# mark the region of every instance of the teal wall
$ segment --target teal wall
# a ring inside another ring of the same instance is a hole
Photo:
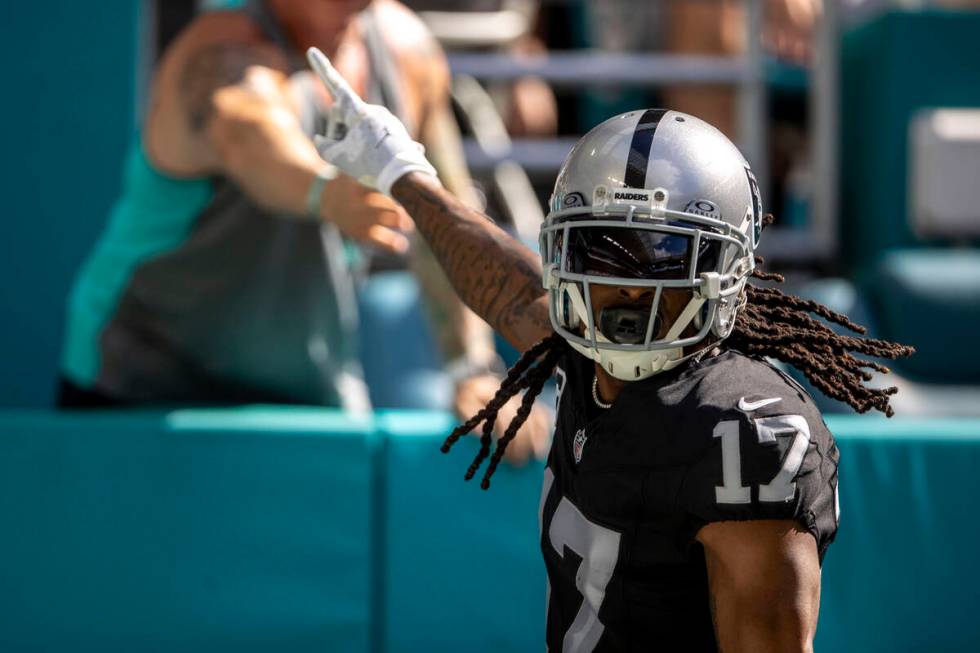
[[[919,245],[908,224],[908,122],[920,109],[932,107],[980,107],[980,12],[935,11],[891,12],[845,33],[841,53],[841,241],[843,253],[853,268],[866,269],[890,249]]]
[[[198,652],[286,651],[522,653],[542,649],[546,582],[538,545],[537,515],[542,465],[499,468],[489,492],[461,479],[479,442],[466,438],[446,457],[438,448],[453,422],[445,413],[392,412],[352,419],[330,410],[258,407],[215,411],[186,410],[168,414],[0,412],[0,651]],[[843,653],[923,652],[972,653],[980,649],[980,560],[976,555],[980,526],[973,517],[980,458],[980,420],[922,420],[835,416],[826,420],[840,447],[841,530],[826,556],[816,650]]]
[[[6,154],[0,164],[4,205],[0,208],[4,229],[0,252],[0,405],[45,405],[51,401],[60,347],[65,300],[72,277],[102,226],[118,188],[123,152],[133,130],[139,1],[113,0],[98,3],[57,0],[50,2],[5,3],[1,23],[5,89],[0,115]]]
[[[913,345],[919,352],[913,357],[896,361],[893,368],[913,380],[929,383],[980,385],[980,357],[973,345],[980,321],[980,249],[975,245],[953,248],[947,239],[920,239],[909,226],[909,125],[920,110],[941,107],[980,107],[980,11],[960,12],[937,10],[887,13],[846,33],[842,41],[841,189],[840,218],[842,252],[877,319],[877,337]],[[941,338],[936,337],[936,324],[943,325]]]

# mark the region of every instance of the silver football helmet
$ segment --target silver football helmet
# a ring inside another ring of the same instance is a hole
[[[761,231],[761,201],[757,183],[743,155],[719,130],[699,119],[676,111],[652,109],[619,114],[595,127],[576,144],[561,166],[540,235],[544,287],[548,290],[552,326],[579,352],[599,362],[612,377],[633,382],[674,367],[700,351],[700,347],[685,356],[684,349],[701,342],[710,334],[721,340],[731,333],[737,312],[744,302],[743,288],[754,267],[754,254]],[[652,305],[605,307],[599,316],[593,313],[590,289],[593,284],[652,289]],[[671,325],[659,324],[658,312],[664,288],[690,288],[692,298]]]

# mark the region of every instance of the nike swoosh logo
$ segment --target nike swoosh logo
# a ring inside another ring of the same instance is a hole
[[[744,411],[749,412],[754,411],[765,406],[776,403],[781,401],[781,398],[777,397],[764,399],[752,402],[747,402],[744,396],[742,397],[737,404],[738,409]]]

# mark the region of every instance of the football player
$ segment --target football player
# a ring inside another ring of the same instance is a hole
[[[890,415],[889,389],[868,389],[869,369],[885,369],[852,354],[891,358],[912,353],[911,348],[876,340],[838,335],[813,315],[860,332],[860,326],[818,304],[746,283],[750,277],[774,279],[756,269],[755,251],[764,222],[758,188],[744,157],[717,129],[690,115],[664,110],[632,111],[601,123],[576,144],[560,170],[541,235],[540,258],[444,190],[420,148],[387,110],[363,103],[322,55],[312,50],[310,60],[335,99],[327,135],[319,141],[320,155],[363,183],[392,196],[407,209],[465,302],[525,353],[508,374],[494,400],[451,434],[442,450],[482,423],[482,448],[465,476],[470,479],[489,456],[484,488],[547,377],[559,377],[558,418],[541,500],[541,543],[549,579],[547,646],[554,651],[810,651],[817,621],[821,560],[838,527],[837,447],[805,390],[760,357],[768,356],[796,366],[822,391],[863,411],[876,408]],[[521,408],[490,456],[492,430],[501,404],[526,388]]]

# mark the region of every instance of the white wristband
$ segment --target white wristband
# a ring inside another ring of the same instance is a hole
[[[338,167],[327,164],[318,171],[307,192],[305,203],[306,214],[310,217],[320,220],[320,209],[322,193],[327,182],[333,180],[338,176],[339,172]]]

